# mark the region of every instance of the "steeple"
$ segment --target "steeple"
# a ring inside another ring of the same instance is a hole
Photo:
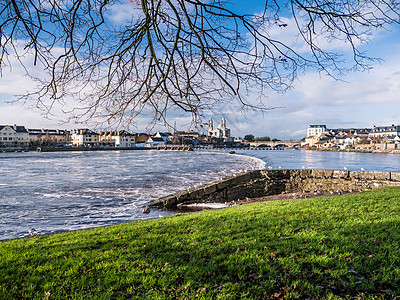
[[[226,127],[226,120],[223,118],[222,117],[221,124],[221,129],[225,129]]]
[[[213,126],[213,119],[210,117],[208,124],[208,132],[212,131],[214,129]]]

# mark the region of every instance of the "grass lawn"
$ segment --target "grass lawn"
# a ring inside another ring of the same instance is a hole
[[[195,299],[303,299],[307,298],[324,299],[400,299],[400,188],[384,188],[359,194],[296,200],[285,200],[252,204],[192,214],[181,214],[156,220],[140,221],[108,227],[8,241],[0,244],[0,299]]]

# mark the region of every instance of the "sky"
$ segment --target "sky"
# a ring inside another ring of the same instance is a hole
[[[311,70],[299,74],[293,85],[292,89],[284,94],[277,94],[271,91],[265,97],[264,102],[266,106],[274,109],[264,112],[241,112],[233,105],[229,105],[222,108],[219,114],[205,116],[205,120],[212,116],[216,125],[224,116],[233,136],[243,136],[247,134],[283,139],[299,139],[305,136],[307,127],[312,124],[318,124],[325,125],[329,128],[370,128],[375,125],[382,126],[394,124],[400,125],[400,26],[392,26],[389,31],[379,31],[362,49],[367,51],[368,55],[382,58],[381,63],[375,62],[371,70],[364,72],[348,72],[336,80],[324,74]],[[6,68],[0,78],[0,125],[23,125],[29,128],[69,129],[83,127],[79,124],[61,122],[65,117],[61,111],[55,111],[53,116],[44,117],[40,111],[32,107],[32,103],[14,102],[16,95],[32,90],[35,85],[25,74],[21,66],[15,64],[11,70]],[[148,124],[151,117],[144,115],[137,121],[137,127],[130,129],[135,132],[142,132],[149,130]],[[186,130],[191,129],[189,119],[176,117],[177,126],[179,130]],[[282,28],[283,32],[270,33],[287,40],[291,38],[290,32],[291,20],[287,19],[290,28]],[[127,9],[123,6],[114,8],[115,17],[126,17]],[[248,0],[243,6],[244,1],[238,1],[236,7],[240,12],[248,8]],[[330,45],[335,50],[343,51],[345,55],[349,54],[345,48],[341,49],[341,45]],[[157,126],[150,130],[166,130],[166,128]],[[260,5],[262,1],[256,0],[253,5]],[[257,95],[248,95],[249,100]]]

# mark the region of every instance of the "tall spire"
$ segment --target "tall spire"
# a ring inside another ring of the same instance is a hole
[[[221,124],[221,128],[225,129],[226,127],[226,120],[223,118],[222,117]]]
[[[211,117],[210,118],[208,124],[208,135],[211,136],[212,134],[213,128],[214,130],[213,125],[213,121]]]

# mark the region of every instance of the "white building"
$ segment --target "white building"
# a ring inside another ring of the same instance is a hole
[[[214,129],[213,121],[212,118],[210,118],[208,126],[208,135],[211,137],[224,139],[224,141],[226,141],[231,139],[231,134],[230,129],[226,127],[226,121],[223,117],[220,124]]]
[[[400,137],[400,125],[396,125],[392,124],[391,126],[387,126],[379,127],[374,126],[370,132],[369,131],[368,137],[371,139],[378,138],[393,137]]]
[[[317,135],[317,136],[321,136],[323,133],[327,131],[326,126],[327,125],[310,125],[307,130],[307,137],[311,137]]]
[[[162,145],[166,145],[167,143],[167,141],[161,137],[151,136],[153,137],[150,137],[146,140],[145,147],[150,147]]]

